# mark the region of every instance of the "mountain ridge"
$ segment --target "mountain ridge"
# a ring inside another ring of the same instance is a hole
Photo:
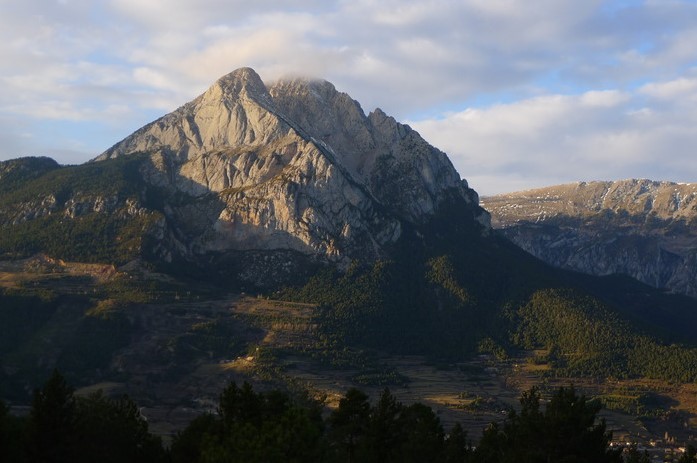
[[[267,88],[251,68],[242,68],[222,77],[203,94],[171,113],[143,127],[110,148],[94,160],[102,161],[140,152],[149,152],[152,166],[145,174],[149,182],[169,190],[200,198],[212,193],[217,196],[218,218],[213,221],[214,236],[198,237],[197,249],[220,251],[231,245],[262,249],[287,248],[306,253],[319,253],[331,259],[344,260],[359,251],[363,244],[372,243],[372,254],[379,256],[382,248],[399,238],[402,220],[421,224],[432,216],[438,204],[452,194],[467,202],[484,231],[489,228],[488,214],[478,205],[478,197],[459,176],[445,154],[430,146],[413,130],[377,110],[366,116],[358,103],[326,81],[299,79],[278,81]]]
[[[629,179],[620,181],[592,182],[580,182],[484,198],[482,202],[492,214],[492,222],[504,235],[535,256],[553,265],[598,275],[624,273],[653,286],[697,297],[697,273],[694,269],[697,261],[697,184],[652,181],[645,179]]]
[[[0,203],[0,225],[24,224],[25,231],[7,238],[7,250],[15,248],[9,255],[27,256],[30,251],[45,252],[37,242],[54,241],[49,232],[53,223],[66,233],[76,227],[57,218],[62,215],[80,221],[79,230],[110,222],[109,215],[123,219],[110,230],[129,230],[128,217],[139,217],[141,232],[128,231],[141,235],[140,244],[124,249],[124,238],[118,237],[107,248],[118,250],[119,260],[147,255],[147,260],[188,263],[205,268],[213,261],[243,261],[239,253],[255,254],[254,262],[266,259],[277,263],[280,250],[287,253],[283,261],[330,261],[346,266],[353,260],[383,258],[409,225],[421,226],[431,220],[443,203],[461,202],[472,225],[486,235],[490,227],[488,213],[478,206],[478,195],[461,179],[446,155],[427,143],[419,134],[378,109],[366,115],[358,102],[325,81],[299,78],[282,80],[266,85],[252,68],[241,68],[221,77],[198,97],[139,129],[85,165],[59,169],[43,179],[39,195],[30,182]],[[60,241],[50,249],[61,249],[67,258],[94,259],[86,253],[67,251]],[[118,192],[102,174],[108,173],[125,181]],[[102,186],[90,185],[79,175],[81,171],[90,171]],[[38,233],[45,238],[31,239]]]

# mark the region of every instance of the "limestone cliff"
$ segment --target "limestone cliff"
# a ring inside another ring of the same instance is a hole
[[[532,254],[553,265],[599,275],[624,273],[656,287],[667,289],[697,297],[697,184],[682,184],[644,180],[624,180],[612,182],[584,182],[538,189],[484,198],[483,205],[492,215],[492,221],[507,237]]]
[[[150,162],[141,171],[148,184],[160,187],[170,198],[186,196],[188,200],[168,203],[165,212],[169,226],[169,239],[182,254],[202,254],[210,251],[287,249],[337,260],[381,255],[383,247],[399,239],[404,221],[417,224],[426,222],[446,199],[456,198],[467,203],[484,231],[489,227],[488,214],[478,206],[478,197],[459,176],[445,154],[431,146],[409,127],[398,123],[378,109],[366,116],[359,104],[327,82],[301,79],[282,80],[267,87],[252,69],[242,68],[222,77],[202,95],[171,113],[143,127],[99,156],[96,161],[147,152]]]

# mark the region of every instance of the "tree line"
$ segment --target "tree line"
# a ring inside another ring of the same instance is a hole
[[[543,409],[539,391],[534,388],[522,394],[519,411],[511,410],[503,422],[490,424],[475,447],[459,423],[446,431],[431,407],[418,403],[403,405],[386,389],[373,404],[364,392],[354,388],[348,390],[334,410],[327,412],[320,403],[307,398],[298,398],[277,390],[256,392],[247,382],[240,386],[233,382],[221,392],[217,412],[201,415],[175,436],[169,449],[149,431],[147,420],[128,396],[110,398],[99,392],[80,398],[57,370],[41,388],[35,391],[29,415],[23,419],[9,414],[7,407],[0,402],[0,461],[24,463],[45,462],[166,462],[177,463],[258,462],[455,462],[465,463],[548,462],[604,463],[648,460],[636,451],[624,452],[610,447],[611,433],[597,416],[601,404],[576,393],[573,387],[557,389]],[[694,462],[694,452],[687,452],[680,463]]]

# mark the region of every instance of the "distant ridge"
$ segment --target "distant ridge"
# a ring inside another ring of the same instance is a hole
[[[553,265],[598,275],[617,273],[628,274],[648,284],[697,297],[697,183],[660,182],[643,179],[630,179],[618,181],[581,182],[500,195],[484,198],[483,205],[492,215],[492,224],[522,248]]]

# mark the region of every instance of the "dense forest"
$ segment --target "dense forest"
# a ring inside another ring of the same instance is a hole
[[[660,306],[654,304],[655,313],[640,314],[636,312],[629,315],[597,296],[590,295],[581,288],[565,287],[531,290],[529,296],[496,300],[491,283],[486,281],[475,287],[460,282],[467,281],[450,256],[443,255],[428,259],[419,266],[406,264],[401,260],[381,261],[369,266],[354,265],[345,273],[327,271],[314,275],[304,287],[287,289],[276,294],[280,298],[318,303],[321,307],[318,323],[323,335],[318,338],[316,349],[332,354],[347,345],[360,345],[402,353],[425,353],[437,358],[462,358],[481,350],[503,358],[523,350],[542,349],[549,352],[545,360],[552,367],[551,374],[568,377],[633,378],[645,377],[680,382],[697,381],[697,349],[693,344],[680,343],[682,327],[666,328],[667,334],[661,336],[660,326],[687,320],[682,316],[660,320],[663,313]],[[645,328],[653,319],[659,327],[654,334]],[[413,271],[414,267],[423,269],[418,273]]]
[[[513,344],[526,349],[543,348],[549,350],[548,359],[555,368],[555,374],[562,376],[612,377],[616,378],[643,377],[682,382],[692,382],[697,380],[697,349],[675,344],[665,344],[652,337],[640,333],[627,322],[601,304],[598,300],[567,290],[545,290],[534,293],[529,302],[516,311],[516,329],[512,336]]]
[[[542,408],[543,400],[535,387],[521,395],[519,411],[511,410],[502,423],[493,423],[486,428],[480,441],[474,446],[458,423],[446,430],[432,409],[420,403],[405,405],[398,402],[386,388],[374,404],[361,390],[349,389],[334,410],[324,410],[321,404],[305,397],[298,398],[277,390],[257,392],[248,384],[230,384],[221,392],[217,412],[199,416],[174,437],[170,446],[164,446],[160,439],[149,432],[147,420],[134,402],[125,396],[111,399],[100,392],[85,396],[76,396],[73,389],[56,370],[41,388],[35,391],[28,416],[19,418],[10,414],[6,406],[0,403],[0,460],[15,462],[170,462],[174,463],[243,462],[444,462],[474,463],[479,462],[575,462],[579,463],[644,462],[649,457],[631,449],[611,448],[611,434],[597,417],[601,404],[576,393],[573,387],[557,389]],[[680,458],[680,463],[696,462],[693,448]]]

